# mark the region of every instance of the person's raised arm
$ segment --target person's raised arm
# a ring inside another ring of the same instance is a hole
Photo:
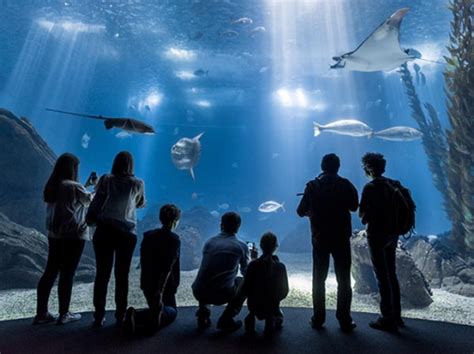
[[[146,205],[145,190],[145,186],[143,181],[140,181],[140,184],[138,193],[136,199],[136,207],[140,209],[140,208],[144,208]]]
[[[250,254],[247,246],[246,244],[243,248],[243,254],[240,261],[240,271],[243,276],[245,276],[247,271],[248,266],[250,259]]]

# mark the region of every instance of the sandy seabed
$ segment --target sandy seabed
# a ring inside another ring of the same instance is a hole
[[[402,312],[404,317],[435,320],[469,325],[474,326],[474,299],[454,294],[438,289],[433,289],[433,302],[429,307],[422,309],[406,309]],[[311,254],[292,254],[280,253],[280,259],[286,264],[289,276],[290,288],[290,293],[281,306],[292,307],[311,307],[311,271],[312,264]],[[34,317],[36,305],[36,289],[27,290],[16,290],[0,291],[0,320]],[[74,286],[71,304],[71,311],[76,312],[93,311],[92,301],[93,283],[87,284],[78,284]],[[196,306],[197,302],[192,296],[191,285],[196,275],[197,270],[182,272],[181,277],[181,284],[177,296],[179,306]],[[134,259],[130,275],[129,305],[140,308],[145,306],[145,300],[139,287],[139,271],[135,267],[139,259]],[[362,295],[354,293],[352,305],[352,310],[359,312],[378,313],[378,301],[376,297],[369,295]],[[326,284],[327,304],[328,309],[334,309],[336,304],[336,293],[337,285],[334,274],[330,273]],[[109,310],[114,308],[113,290],[114,285],[113,279],[110,284],[107,302]],[[50,300],[50,312],[57,312],[56,286],[52,292]]]

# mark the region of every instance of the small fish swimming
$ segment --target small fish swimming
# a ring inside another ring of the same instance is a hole
[[[191,197],[193,200],[197,200],[199,197],[198,193],[194,192],[193,192],[191,196]]]
[[[217,218],[221,215],[220,214],[218,211],[214,210],[210,212],[210,213],[212,217]]]
[[[229,209],[230,205],[227,203],[221,203],[223,204],[219,204],[218,207],[218,208],[222,210],[226,210]]]
[[[207,76],[208,76],[209,70],[197,69],[199,70],[194,71],[194,73],[193,74],[198,77]]]
[[[411,141],[416,140],[422,138],[423,134],[418,130],[414,128],[403,126],[395,126],[397,127],[392,127],[384,130],[373,133],[372,136],[382,139],[390,141]]]
[[[184,170],[189,170],[190,173],[193,180],[195,180],[194,170],[193,169],[197,164],[199,160],[201,153],[201,146],[200,139],[204,133],[204,132],[193,138],[181,138],[172,146],[171,151],[171,158],[173,163],[177,169]]]
[[[248,17],[242,17],[232,22],[232,24],[237,25],[243,25],[252,24],[253,22],[254,21],[250,18]]]
[[[260,68],[259,73],[266,73],[264,72],[268,71],[269,68],[267,66],[263,66],[265,67]]]
[[[262,33],[266,32],[266,28],[262,26],[258,26],[251,30],[249,35],[252,37],[254,37],[259,34]]]
[[[314,135],[315,137],[320,135],[322,131],[330,132],[341,135],[346,135],[356,137],[370,136],[374,131],[366,124],[360,121],[351,119],[346,120],[341,120],[335,121],[325,125],[321,125],[315,122],[314,123]]]
[[[230,38],[236,37],[240,34],[236,31],[232,30],[225,30],[220,33],[220,34],[221,37]]]
[[[81,146],[85,149],[87,149],[89,145],[89,143],[91,139],[91,138],[87,133],[87,132],[85,133],[84,134],[81,139]]]
[[[125,131],[121,131],[116,134],[115,133],[115,137],[119,138],[120,139],[124,139],[129,138],[133,137],[131,136],[133,135]]]
[[[263,203],[258,207],[258,210],[263,213],[271,213],[276,212],[280,209],[282,209],[284,211],[285,211],[284,207],[284,203],[279,203],[275,201],[267,201]]]

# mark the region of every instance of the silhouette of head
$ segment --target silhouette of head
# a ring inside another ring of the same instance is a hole
[[[324,173],[332,174],[336,174],[339,170],[340,165],[340,161],[339,157],[335,154],[331,153],[326,155],[322,158],[321,164],[321,168]]]
[[[171,229],[172,228],[174,224],[176,224],[180,217],[181,213],[181,212],[175,205],[171,204],[166,204],[161,207],[159,215],[159,219],[163,226]]]
[[[79,159],[72,154],[68,153],[63,153],[57,160],[54,167],[52,172],[46,184],[44,189],[43,194],[44,201],[48,203],[52,203],[56,202],[59,187],[63,180],[67,180],[78,181],[78,171]]]
[[[222,215],[221,222],[221,230],[226,233],[232,234],[236,234],[238,231],[240,227],[241,223],[241,217],[235,212],[226,212],[226,213]]]
[[[373,177],[380,177],[385,171],[386,161],[383,155],[379,153],[366,153],[362,158],[362,165],[365,172],[368,176]]]
[[[115,176],[134,176],[134,162],[133,157],[130,152],[126,151],[122,151],[117,154],[114,160],[111,173]]]
[[[260,247],[264,255],[269,255],[273,254],[276,250],[278,246],[278,243],[277,236],[271,232],[265,232],[267,233],[263,234],[260,240]]]

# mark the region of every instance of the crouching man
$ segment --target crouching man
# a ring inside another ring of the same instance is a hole
[[[234,331],[242,327],[242,322],[233,319],[239,313],[245,300],[245,296],[242,290],[243,278],[238,276],[239,266],[241,275],[246,274],[250,256],[248,246],[236,236],[241,224],[241,217],[236,212],[226,212],[221,219],[221,233],[207,241],[204,246],[202,261],[196,278],[192,286],[193,293],[200,305],[196,315],[199,328],[206,328],[211,326],[210,313],[210,305],[227,305],[217,324],[217,328],[226,331]],[[258,257],[254,253],[253,258]]]

